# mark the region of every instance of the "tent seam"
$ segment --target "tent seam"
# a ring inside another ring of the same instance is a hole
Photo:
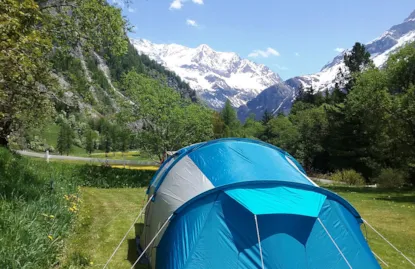
[[[219,192],[216,196],[215,201],[212,206],[206,219],[204,225],[203,223],[203,227],[200,231],[199,234],[196,239],[195,242],[197,242],[205,228],[207,223],[207,221],[211,216],[213,208],[214,208],[218,198],[221,193]],[[192,256],[193,256],[194,251],[195,247],[196,249],[197,243],[192,249],[184,265],[183,264],[183,269],[186,269],[189,261]]]

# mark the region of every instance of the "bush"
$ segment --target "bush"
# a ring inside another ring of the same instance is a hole
[[[83,186],[103,188],[113,188],[136,187],[146,187],[149,183],[154,174],[154,171],[135,170],[123,169],[115,169],[110,167],[90,165],[77,165],[76,169],[77,169],[76,173],[78,174],[79,184]]]
[[[406,180],[406,176],[405,173],[399,170],[390,168],[386,168],[381,170],[380,174],[375,180],[378,185],[383,188],[397,188],[401,187],[405,184]]]
[[[363,176],[359,173],[354,170],[350,169],[348,170],[346,170],[336,171],[331,177],[332,180],[337,182],[341,182],[345,183],[349,185],[363,185],[365,184],[365,180]]]

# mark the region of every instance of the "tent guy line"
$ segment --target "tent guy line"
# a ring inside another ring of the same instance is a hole
[[[364,219],[362,218],[363,221],[375,232],[385,241],[401,255],[413,266],[415,267],[415,263],[410,260],[407,256],[398,249],[388,240],[379,232],[371,225]]]
[[[165,227],[169,221],[170,221],[174,214],[171,214],[166,220],[164,223],[153,238],[149,243],[147,246],[133,264],[130,269],[134,269],[135,266],[145,254],[148,249],[153,243],[159,235],[161,232]]]
[[[106,263],[103,268],[104,269],[108,266],[112,259],[123,243],[134,226],[135,224],[141,216],[147,207],[150,202],[151,202],[152,198],[153,197],[150,197],[145,205],[139,213],[128,230],[124,236],[121,240],[120,242],[111,255]]]

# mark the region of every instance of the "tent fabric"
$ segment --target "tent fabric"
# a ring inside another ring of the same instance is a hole
[[[153,178],[148,190],[149,196],[153,194],[153,201],[149,205],[145,215],[144,230],[140,242],[143,250],[157,233],[164,222],[170,215],[174,214],[167,228],[163,230],[150,248],[148,254],[152,268],[186,269],[195,268],[262,268],[261,256],[258,239],[259,232],[264,268],[349,268],[342,256],[342,253],[353,268],[380,268],[360,230],[361,218],[357,211],[345,200],[333,193],[319,187],[308,178],[300,164],[289,154],[278,148],[262,142],[246,139],[222,139],[193,145],[178,151],[165,162]],[[335,241],[335,245],[321,224],[320,220]]]
[[[216,143],[202,147],[197,151],[192,152],[188,155],[211,181],[214,186],[219,186],[229,184],[234,182],[262,180],[276,180],[296,182],[306,184],[312,184],[302,174],[298,173],[297,169],[286,160],[285,153],[270,147],[266,147],[253,143],[247,143],[244,141],[230,141],[227,143]]]
[[[254,216],[252,212],[228,195],[227,191],[219,191],[197,200],[174,218],[158,246],[156,265],[162,264],[161,268],[199,268],[261,268],[261,263]],[[265,268],[350,268],[315,217],[293,214],[265,214],[258,216],[258,224]],[[318,216],[330,232],[343,253],[353,268],[380,268],[373,256],[360,230],[359,224],[355,221],[353,215],[336,201],[326,198]],[[348,219],[353,222],[345,224],[341,224]]]
[[[317,217],[326,198],[326,196],[320,193],[306,190],[292,188],[283,186],[277,186],[275,187],[246,188],[226,190],[225,192],[231,197],[237,201],[255,215],[272,214],[293,214],[313,217]]]

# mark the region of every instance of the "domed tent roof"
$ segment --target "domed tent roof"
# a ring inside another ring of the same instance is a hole
[[[223,139],[197,144],[180,150],[163,163],[150,184],[148,193],[152,200],[146,211],[144,230],[140,242],[143,249],[151,246],[149,256],[153,267],[158,268],[337,268],[380,268],[370,250],[360,230],[361,218],[355,209],[346,201],[337,195],[319,187],[308,178],[300,164],[287,153],[280,149],[259,141],[244,139]],[[170,220],[170,224],[165,228],[166,220]]]

